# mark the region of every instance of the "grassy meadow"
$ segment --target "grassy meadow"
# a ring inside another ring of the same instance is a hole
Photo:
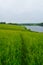
[[[33,32],[26,30],[25,27],[21,26],[12,25],[4,24],[0,24],[0,65],[43,65],[43,33]]]

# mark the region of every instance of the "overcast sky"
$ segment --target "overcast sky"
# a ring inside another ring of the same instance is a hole
[[[32,23],[43,22],[43,0],[0,0],[0,21],[13,22],[17,23],[15,22],[20,23],[18,22],[23,23]]]

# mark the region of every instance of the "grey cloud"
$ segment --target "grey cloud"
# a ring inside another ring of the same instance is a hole
[[[43,0],[0,0],[0,21],[14,22],[42,22],[43,20]]]

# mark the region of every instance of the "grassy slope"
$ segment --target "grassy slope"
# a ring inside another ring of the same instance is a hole
[[[0,29],[5,30],[17,30],[15,31],[20,30],[24,30],[26,29],[22,26],[11,25],[5,24],[0,24]]]
[[[43,33],[38,33],[26,31],[22,31],[22,30],[26,30],[24,29],[26,28],[18,26],[6,25],[0,25],[0,65],[43,65]]]

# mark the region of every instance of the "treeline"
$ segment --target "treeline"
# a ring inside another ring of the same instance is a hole
[[[40,23],[37,25],[42,26],[43,26],[43,23]]]
[[[16,23],[12,23],[0,22],[0,24],[6,24],[15,25],[19,25]]]
[[[33,26],[38,25],[39,26],[43,26],[43,23],[12,23],[0,22],[0,24],[5,24],[16,25],[26,25]]]
[[[6,24],[6,22],[0,22],[0,24]]]

